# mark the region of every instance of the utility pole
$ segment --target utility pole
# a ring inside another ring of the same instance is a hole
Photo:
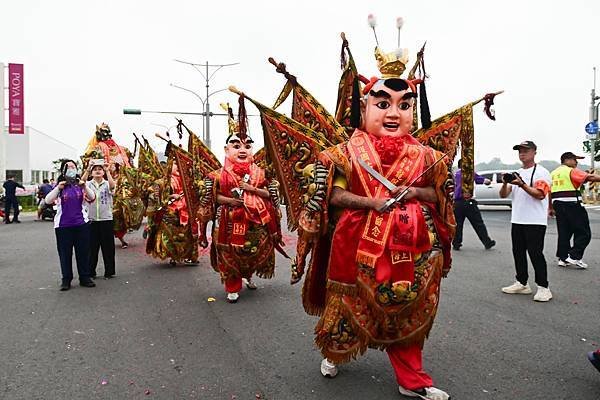
[[[596,102],[600,97],[596,95],[595,88],[596,90],[596,67],[593,68],[594,78],[594,84],[591,92],[590,115],[589,119],[591,124],[592,123],[598,124],[598,105]],[[589,139],[591,155],[591,167],[593,171],[595,168],[595,160],[596,144],[597,132],[594,134],[589,134]]]
[[[594,76],[593,81],[593,87],[591,91],[591,99],[589,111],[589,122],[585,125],[585,130],[587,133],[587,149],[589,149],[591,155],[590,159],[591,163],[591,172],[595,174],[596,139],[597,140],[599,131],[598,122],[598,104],[596,103],[600,98],[599,96],[596,96],[596,67],[594,67],[593,72]],[[592,182],[587,185],[587,196],[594,204],[596,201],[597,190],[595,184]]]
[[[207,61],[201,64],[184,61],[175,59],[174,61],[192,66],[202,75],[205,81],[206,96],[203,100],[200,96],[196,96],[202,101],[204,107],[203,114],[205,118],[205,124],[204,141],[207,147],[211,148],[210,125],[210,119],[214,114],[210,112],[210,105],[209,98],[214,94],[225,90],[224,88],[209,94],[210,81],[221,68],[237,65],[240,63],[218,64],[211,64]],[[172,86],[194,93],[193,91],[172,84]],[[214,69],[211,74],[210,68]],[[203,73],[201,67],[205,68]]]

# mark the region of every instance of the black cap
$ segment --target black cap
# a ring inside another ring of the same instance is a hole
[[[561,163],[564,163],[565,160],[570,159],[575,159],[575,160],[579,159],[583,159],[586,158],[582,156],[578,156],[571,152],[566,152],[562,154],[560,160],[561,158]]]
[[[518,150],[521,148],[538,150],[536,144],[532,141],[527,140],[522,142],[521,143],[514,146],[513,145],[513,150]]]

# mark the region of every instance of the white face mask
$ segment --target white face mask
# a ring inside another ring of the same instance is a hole
[[[78,172],[74,169],[69,169],[65,172],[65,176],[70,179],[74,179],[76,177],[77,173]]]

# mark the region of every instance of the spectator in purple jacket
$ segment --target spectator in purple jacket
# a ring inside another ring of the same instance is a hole
[[[461,159],[458,162],[458,169],[455,174],[455,189],[454,196],[455,204],[454,208],[456,221],[456,230],[452,245],[454,250],[459,250],[462,245],[463,235],[463,229],[465,218],[469,220],[479,238],[486,250],[490,249],[497,243],[489,237],[486,227],[484,223],[476,200],[470,195],[463,195],[462,188],[462,180]],[[487,179],[475,173],[475,183],[489,185],[491,182]]]
[[[45,201],[48,205],[57,200],[57,211],[54,221],[55,232],[62,276],[61,291],[65,291],[70,289],[73,277],[72,262],[73,249],[75,249],[75,254],[80,285],[86,287],[95,287],[94,283],[90,276],[89,265],[90,229],[84,201],[92,201],[96,198],[94,192],[87,188],[84,181],[80,180],[75,162],[71,160],[64,160],[60,169],[61,175],[57,178],[58,183],[54,189],[46,196]]]

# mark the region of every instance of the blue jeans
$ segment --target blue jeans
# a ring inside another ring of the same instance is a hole
[[[65,227],[55,228],[55,232],[57,241],[57,246],[60,262],[63,283],[70,283],[73,278],[72,262],[73,248],[75,249],[75,255],[78,273],[80,282],[86,282],[91,280],[90,275],[89,255],[90,255],[90,224],[83,224],[83,225],[72,227]]]

